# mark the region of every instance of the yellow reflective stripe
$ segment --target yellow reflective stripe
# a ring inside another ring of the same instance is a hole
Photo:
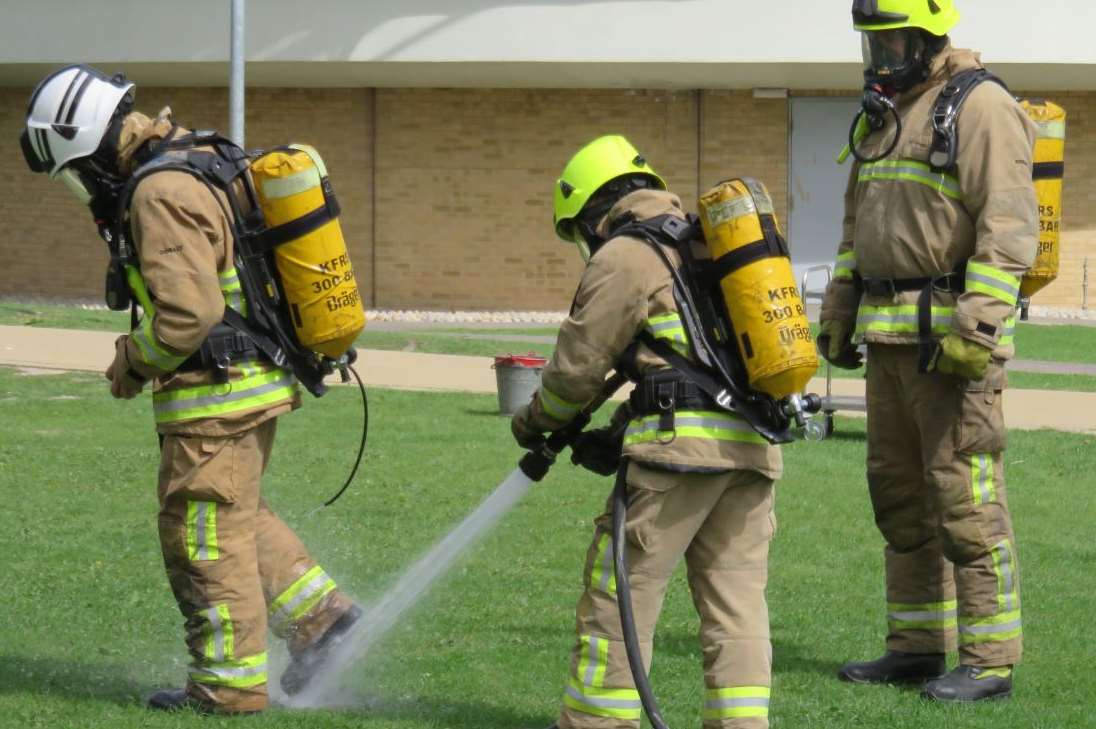
[[[959,617],[959,639],[961,644],[966,645],[978,643],[1007,641],[1019,637],[1022,633],[1021,611],[1017,609],[987,618],[973,618]]]
[[[957,600],[927,603],[887,603],[887,613],[888,624],[892,630],[943,630],[956,628],[957,623]]]
[[[599,538],[595,559],[591,569],[590,580],[590,588],[596,587],[605,594],[616,596],[616,585],[611,533],[603,532]]]
[[[855,251],[849,251],[838,255],[836,260],[833,277],[836,279],[851,279],[853,274],[857,267]]]
[[[965,278],[965,287],[967,291],[974,291],[986,294],[998,299],[1011,306],[1015,306],[1020,290],[1020,280],[1008,273],[987,265],[969,261],[967,267]]]
[[[178,355],[173,353],[160,343],[153,329],[152,322],[153,315],[146,312],[139,328],[131,333],[131,338],[137,347],[143,362],[163,370],[171,371],[175,369],[188,358],[184,355]]]
[[[586,686],[595,687],[603,687],[608,658],[609,639],[601,636],[587,635],[579,635],[580,648],[576,678]]]
[[[189,561],[210,561],[219,559],[219,552],[217,536],[217,502],[187,501],[186,530],[186,543]]]
[[[143,320],[137,329],[130,333],[143,362],[163,370],[175,370],[186,358],[185,354],[181,356],[172,352],[159,342],[153,330],[152,323],[155,316],[155,307],[142,276],[137,268],[126,264],[125,271],[129,286],[144,312]]]
[[[290,374],[278,369],[257,375],[247,376],[232,380],[226,384],[204,385],[157,393],[153,395],[155,419],[158,424],[182,421],[202,417],[222,416],[293,398],[296,391],[296,382]]]
[[[541,404],[545,413],[556,420],[563,421],[570,421],[578,413],[582,406],[582,403],[574,403],[566,400],[554,393],[542,384],[540,390],[540,396]]]
[[[860,336],[867,332],[910,333],[916,334],[919,330],[917,305],[893,305],[875,306],[861,305],[858,311],[856,329],[853,336]],[[950,331],[954,308],[949,306],[932,306],[931,313],[933,334],[945,334]]]
[[[741,686],[741,687],[706,689],[703,716],[704,720],[731,718],[756,717],[768,717],[771,692],[770,687],[760,686]]]
[[[192,665],[188,672],[189,679],[197,683],[209,684],[237,688],[249,688],[267,683],[267,655],[265,651],[257,655],[239,660],[227,660],[219,662],[206,662],[201,665]]]
[[[878,162],[863,164],[859,170],[858,183],[876,180],[894,180],[916,182],[931,188],[953,199],[960,200],[962,195],[958,179],[945,173],[933,172],[928,164],[913,160],[901,159],[903,160],[883,160]]]
[[[152,301],[146,285],[138,269],[135,266],[129,265],[124,266],[127,280],[130,288],[140,305],[147,315],[151,315],[156,311]]]
[[[992,502],[997,500],[994,479],[994,463],[992,454],[971,454],[971,478],[973,501],[974,505],[979,505]]]
[[[681,320],[679,314],[673,312],[652,317],[647,320],[646,329],[657,339],[666,340],[669,345],[681,355],[686,357],[690,357],[687,335]]]
[[[997,600],[999,609],[1006,612],[1015,610],[1019,608],[1019,599],[1017,587],[1016,568],[1010,540],[1005,539],[990,550],[995,574],[997,578],[998,590]]]
[[[1003,327],[1002,335],[998,341],[998,346],[1007,346],[1013,344],[1016,324],[1016,315],[1014,314],[1005,320]]]
[[[234,632],[228,604],[219,604],[202,612],[206,620],[205,628],[207,636],[204,654],[210,661],[221,662],[234,659]]]
[[[277,631],[281,631],[311,611],[322,598],[336,589],[337,585],[320,566],[315,565],[296,580],[273,601],[269,608],[269,624]]]
[[[585,686],[572,677],[567,685],[563,699],[566,706],[580,712],[602,717],[639,721],[642,707],[638,691],[634,689],[613,689]]]
[[[239,313],[243,316],[247,316],[247,305],[243,293],[242,285],[240,281],[235,267],[230,267],[228,270],[219,272],[220,287],[225,300],[226,305]]]
[[[731,441],[764,444],[768,443],[746,421],[730,414],[708,411],[679,411],[674,414],[674,431],[661,431],[659,425],[661,416],[656,414],[633,419],[625,432],[624,445],[633,445],[658,441],[666,441],[672,438],[698,438],[719,441]]]

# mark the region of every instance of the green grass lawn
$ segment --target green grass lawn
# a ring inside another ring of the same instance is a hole
[[[0,727],[115,729],[228,725],[217,718],[151,715],[140,707],[145,693],[180,681],[185,665],[181,620],[167,587],[156,539],[155,475],[157,455],[147,395],[130,402],[112,401],[98,375],[25,376],[0,368],[0,491],[3,495],[4,594],[0,611]],[[880,540],[873,525],[863,477],[863,421],[839,418],[837,435],[822,444],[797,443],[786,448],[787,475],[778,488],[779,531],[773,547],[770,590],[775,668],[772,726],[790,728],[1079,727],[1096,725],[1089,703],[1096,697],[1089,637],[1096,588],[1095,497],[1088,474],[1096,470],[1096,438],[1045,432],[1013,432],[1007,462],[1025,582],[1026,663],[1018,670],[1015,699],[994,705],[943,707],[924,704],[911,690],[839,684],[832,675],[841,661],[876,656],[884,630]],[[611,483],[564,463],[556,470],[348,676],[354,708],[303,713],[276,709],[258,721],[263,727],[541,729],[553,720],[565,675],[585,548]],[[371,439],[360,479],[336,506],[307,517],[342,481],[356,449],[360,411],[356,389],[339,388],[283,420],[265,491],[268,501],[299,533],[331,574],[363,602],[374,601],[401,572],[475,506],[513,467],[519,454],[493,396],[371,391]],[[656,642],[653,681],[671,727],[698,727],[702,681],[693,610],[681,572],[671,584]]]

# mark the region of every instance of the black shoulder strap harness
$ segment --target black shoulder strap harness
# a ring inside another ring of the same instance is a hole
[[[266,227],[253,184],[247,172],[251,159],[239,146],[215,132],[199,131],[177,139],[174,128],[171,134],[149,150],[138,160],[140,165],[119,195],[115,228],[111,236],[112,269],[118,264],[137,265],[137,258],[127,242],[132,239],[128,214],[134,192],[138,184],[150,175],[169,170],[187,173],[205,184],[232,225],[234,238],[234,263],[248,307],[246,316],[226,306],[224,318],[200,349],[182,365],[181,369],[212,369],[223,378],[231,361],[263,356],[277,366],[291,369],[302,385],[317,397],[327,391],[322,379],[333,370],[333,365],[298,343],[285,306],[281,305],[285,298],[279,279],[274,274],[273,251],[277,246],[306,234],[337,217],[340,209],[329,183],[322,181],[325,205],[303,217],[274,228]],[[216,194],[216,190],[223,192],[229,206]]]
[[[772,397],[739,384],[746,381],[745,372],[733,344],[733,332],[728,332],[716,312],[712,289],[722,277],[743,266],[772,254],[787,255],[787,248],[773,224],[763,240],[743,247],[714,262],[703,262],[696,259],[690,247],[701,235],[699,220],[692,216],[685,220],[672,215],[663,215],[640,221],[626,221],[612,232],[613,236],[631,236],[645,241],[656,251],[672,276],[674,297],[693,359],[684,356],[665,341],[644,330],[638,340],[671,365],[672,373],[653,373],[639,381],[632,397],[640,413],[656,411],[660,414],[660,431],[671,431],[674,406],[692,408],[699,404],[708,409],[718,409],[741,416],[754,430],[771,443],[791,442],[790,419]],[[674,264],[664,247],[675,249],[683,260],[680,267]]]
[[[935,103],[932,116],[933,138],[928,162],[934,172],[950,172],[955,168],[958,152],[958,131],[957,124],[963,104],[973,90],[983,82],[995,82],[1007,91],[1008,87],[1004,81],[983,67],[962,71],[951,78],[940,93]]]

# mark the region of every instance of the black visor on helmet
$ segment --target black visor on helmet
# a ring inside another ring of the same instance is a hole
[[[879,10],[878,0],[854,0],[852,12],[854,23],[858,26],[884,25],[908,20],[908,15],[899,13],[883,12]]]

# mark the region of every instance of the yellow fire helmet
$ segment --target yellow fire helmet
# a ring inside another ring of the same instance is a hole
[[[854,0],[852,11],[855,31],[876,31],[907,28],[920,28],[935,36],[946,36],[959,21],[960,15],[953,0]]]
[[[606,135],[594,140],[582,148],[570,159],[556,183],[554,193],[554,224],[557,235],[565,241],[584,245],[576,228],[575,219],[597,192],[607,184],[622,177],[643,176],[649,179],[657,189],[666,189],[665,181],[647,164],[645,159],[627,139],[620,135]]]

